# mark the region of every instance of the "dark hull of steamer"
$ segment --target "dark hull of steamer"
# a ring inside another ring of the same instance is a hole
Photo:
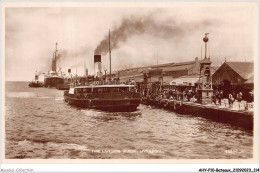
[[[104,110],[104,111],[119,112],[132,112],[136,110],[139,105],[141,101],[140,96],[136,93],[130,93],[118,94],[114,93],[110,94],[94,94],[89,96],[89,98],[81,97],[76,97],[76,98],[66,92],[65,91],[64,96],[65,101],[74,106],[86,108]],[[118,95],[122,96],[118,98]]]
[[[44,80],[44,87],[55,87],[56,89],[57,85],[62,84],[64,84],[64,78],[60,77],[46,77]]]
[[[68,84],[57,84],[56,87],[58,90],[69,90],[70,89],[70,85]]]

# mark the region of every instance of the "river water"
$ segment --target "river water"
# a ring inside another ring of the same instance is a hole
[[[117,113],[105,112],[97,110],[77,108],[69,105],[63,100],[63,92],[55,89],[41,88],[30,88],[26,82],[6,82],[5,103],[5,132],[6,136],[5,145],[5,155],[6,159],[100,159],[230,159],[253,158],[253,132],[237,127],[207,119],[190,115],[180,115],[172,112],[143,105],[139,106],[137,111],[129,113],[125,112]]]

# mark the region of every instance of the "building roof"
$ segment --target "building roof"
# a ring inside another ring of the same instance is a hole
[[[170,83],[170,85],[190,85],[190,83],[192,87],[193,85],[194,87],[195,83],[198,83],[199,77],[198,75],[194,76],[182,76],[178,78],[173,79]]]
[[[171,84],[170,83],[174,78],[170,76],[163,76],[163,83],[167,84]]]
[[[175,63],[169,63],[154,65],[140,67],[136,67],[122,70],[119,71],[128,71],[144,68],[149,68],[153,69],[160,68],[165,67],[163,68],[168,67],[172,67],[170,68],[174,67],[175,68],[176,66],[180,66],[191,65],[195,63],[197,61],[196,60],[190,61]],[[198,62],[200,62],[203,60],[198,60]]]
[[[150,82],[160,82],[159,78],[163,77],[161,76],[157,76],[159,75],[155,76],[151,76],[150,78]]]
[[[254,63],[252,62],[224,62],[237,73],[244,79],[246,80],[250,78],[252,75],[253,77],[254,71]]]
[[[168,67],[166,67],[162,70],[165,71],[176,71],[189,70],[192,66],[194,64],[185,64],[176,66]]]
[[[124,81],[128,81],[130,79],[135,81],[136,82],[143,82],[144,78],[143,74],[139,74],[141,75],[127,76],[120,77],[120,81],[123,82]]]
[[[254,75],[253,75],[250,77],[249,78],[245,83],[249,84],[253,84],[254,82]]]

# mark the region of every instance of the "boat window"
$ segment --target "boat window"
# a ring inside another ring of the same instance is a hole
[[[107,88],[108,90],[108,92],[115,92],[115,88],[110,87],[112,88]]]
[[[120,90],[120,92],[127,92],[128,91],[128,87],[121,87]]]
[[[102,88],[104,93],[107,93],[108,92],[108,88]]]
[[[91,93],[91,88],[83,88],[83,93]]]
[[[98,88],[93,88],[93,93],[97,93],[98,92]]]

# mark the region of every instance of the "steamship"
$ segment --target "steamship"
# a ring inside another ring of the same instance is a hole
[[[140,93],[136,92],[135,85],[119,84],[119,80],[106,79],[102,74],[101,69],[101,55],[94,55],[94,68],[97,64],[98,68],[98,72],[96,77],[96,81],[94,78],[91,83],[85,83],[85,86],[80,86],[70,87],[69,91],[64,91],[64,100],[70,104],[75,106],[89,108],[99,109],[109,111],[135,111],[139,105],[141,101],[141,97]],[[109,34],[109,46],[110,68],[110,75],[111,73],[111,61],[110,38],[110,32]],[[95,72],[95,67],[94,70]]]
[[[45,73],[44,80],[44,87],[56,87],[60,85],[64,84],[64,76],[63,78],[62,74],[63,73],[59,74],[56,69],[57,53],[58,52],[57,47],[58,44],[56,42],[56,48],[53,54],[52,65],[52,70],[50,71],[46,74]]]

